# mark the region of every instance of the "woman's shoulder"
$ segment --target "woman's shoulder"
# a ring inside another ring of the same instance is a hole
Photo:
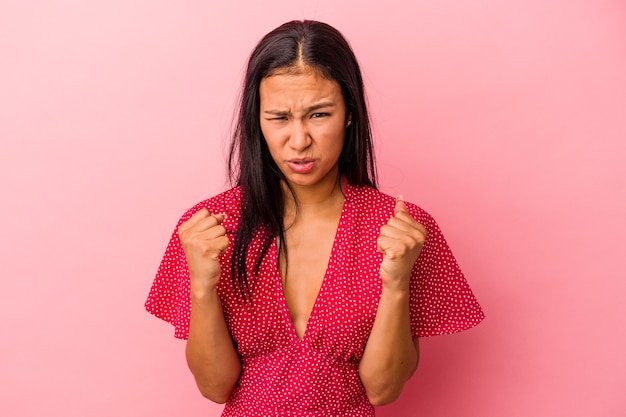
[[[229,189],[199,202],[185,212],[181,218],[179,223],[184,222],[201,209],[206,209],[213,214],[225,214],[231,218],[236,218],[240,217],[241,209],[241,190],[238,186]]]
[[[355,186],[349,185],[347,192],[346,199],[351,200],[371,215],[375,216],[379,216],[384,219],[388,219],[393,215],[397,196],[392,196],[372,187],[366,186]],[[415,203],[404,200],[410,215],[422,224],[434,222],[434,220],[430,214]]]

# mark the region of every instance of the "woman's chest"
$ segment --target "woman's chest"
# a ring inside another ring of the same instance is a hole
[[[262,264],[254,286],[252,304],[242,303],[222,294],[226,319],[239,352],[243,356],[257,356],[272,353],[296,343],[306,343],[322,354],[335,360],[348,361],[358,361],[361,356],[375,317],[381,290],[381,284],[378,272],[381,256],[374,250],[363,250],[362,244],[354,245],[346,238],[338,234],[319,291],[311,308],[303,332],[297,332],[285,298],[275,247],[271,247]]]
[[[240,355],[250,357],[272,353],[298,343],[305,343],[328,358],[343,361],[359,361],[362,354],[375,318],[381,291],[381,282],[379,272],[382,255],[376,250],[376,243],[385,215],[372,215],[377,212],[370,205],[354,204],[348,194],[332,244],[331,254],[324,257],[327,261],[322,282],[308,314],[304,313],[306,323],[301,325],[300,332],[296,331],[285,297],[278,260],[276,242],[272,243],[261,264],[253,284],[252,304],[235,300],[229,276],[221,289],[225,316]]]
[[[336,251],[334,243],[338,228],[339,214],[336,218],[320,219],[311,219],[297,223],[287,231],[283,244],[288,255],[279,257],[279,266],[283,296],[298,338],[303,339],[313,307],[320,295],[322,285],[324,281],[330,279],[327,275],[328,268]]]

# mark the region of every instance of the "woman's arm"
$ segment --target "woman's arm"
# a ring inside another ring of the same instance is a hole
[[[203,396],[217,403],[225,403],[239,377],[241,369],[240,359],[235,349],[225,321],[220,301],[215,289],[204,292],[192,292],[191,301],[191,315],[189,336],[186,347],[186,360],[198,387]]]
[[[419,347],[417,338],[413,338],[411,334],[409,314],[408,290],[391,289],[383,288],[382,293],[372,331],[369,337],[359,368],[360,378],[366,390],[369,400],[373,405],[378,406],[395,401],[400,394],[406,382],[416,369],[419,361]]]
[[[418,339],[412,337],[410,324],[409,291],[411,271],[426,238],[426,229],[411,217],[402,198],[398,197],[394,210],[394,215],[381,229],[377,243],[378,249],[383,255],[380,271],[382,283],[382,293],[374,323],[359,368],[360,377],[372,405],[384,405],[398,398],[406,382],[416,369],[419,358]]]
[[[241,370],[241,363],[226,324],[221,304],[217,292],[217,287],[221,274],[219,256],[227,249],[229,242],[225,229],[221,224],[226,216],[220,214],[212,215],[205,209],[201,209],[179,227],[178,233],[186,256],[190,277],[191,313],[189,334],[186,349],[186,358],[190,369],[203,396],[217,403],[224,403],[228,398],[239,377]]]

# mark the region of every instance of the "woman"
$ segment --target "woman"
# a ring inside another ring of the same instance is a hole
[[[227,403],[222,416],[374,416],[374,406],[394,401],[416,368],[419,357],[418,337],[455,332],[477,325],[484,316],[434,220],[417,206],[377,191],[370,127],[359,66],[349,45],[338,31],[322,22],[296,21],[285,24],[266,35],[251,53],[245,77],[237,127],[234,134],[229,166],[235,187],[196,205],[181,218],[168,246],[145,307],[152,313],[174,325],[176,337],[187,339],[186,358],[202,394],[217,403]]]

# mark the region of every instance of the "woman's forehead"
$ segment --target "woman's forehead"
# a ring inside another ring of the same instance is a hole
[[[332,78],[333,77],[328,76],[327,72],[320,68],[316,66],[303,62],[298,62],[293,65],[290,65],[276,68],[267,74],[263,79],[270,77],[278,75],[314,75],[321,78],[333,81],[337,81]]]

